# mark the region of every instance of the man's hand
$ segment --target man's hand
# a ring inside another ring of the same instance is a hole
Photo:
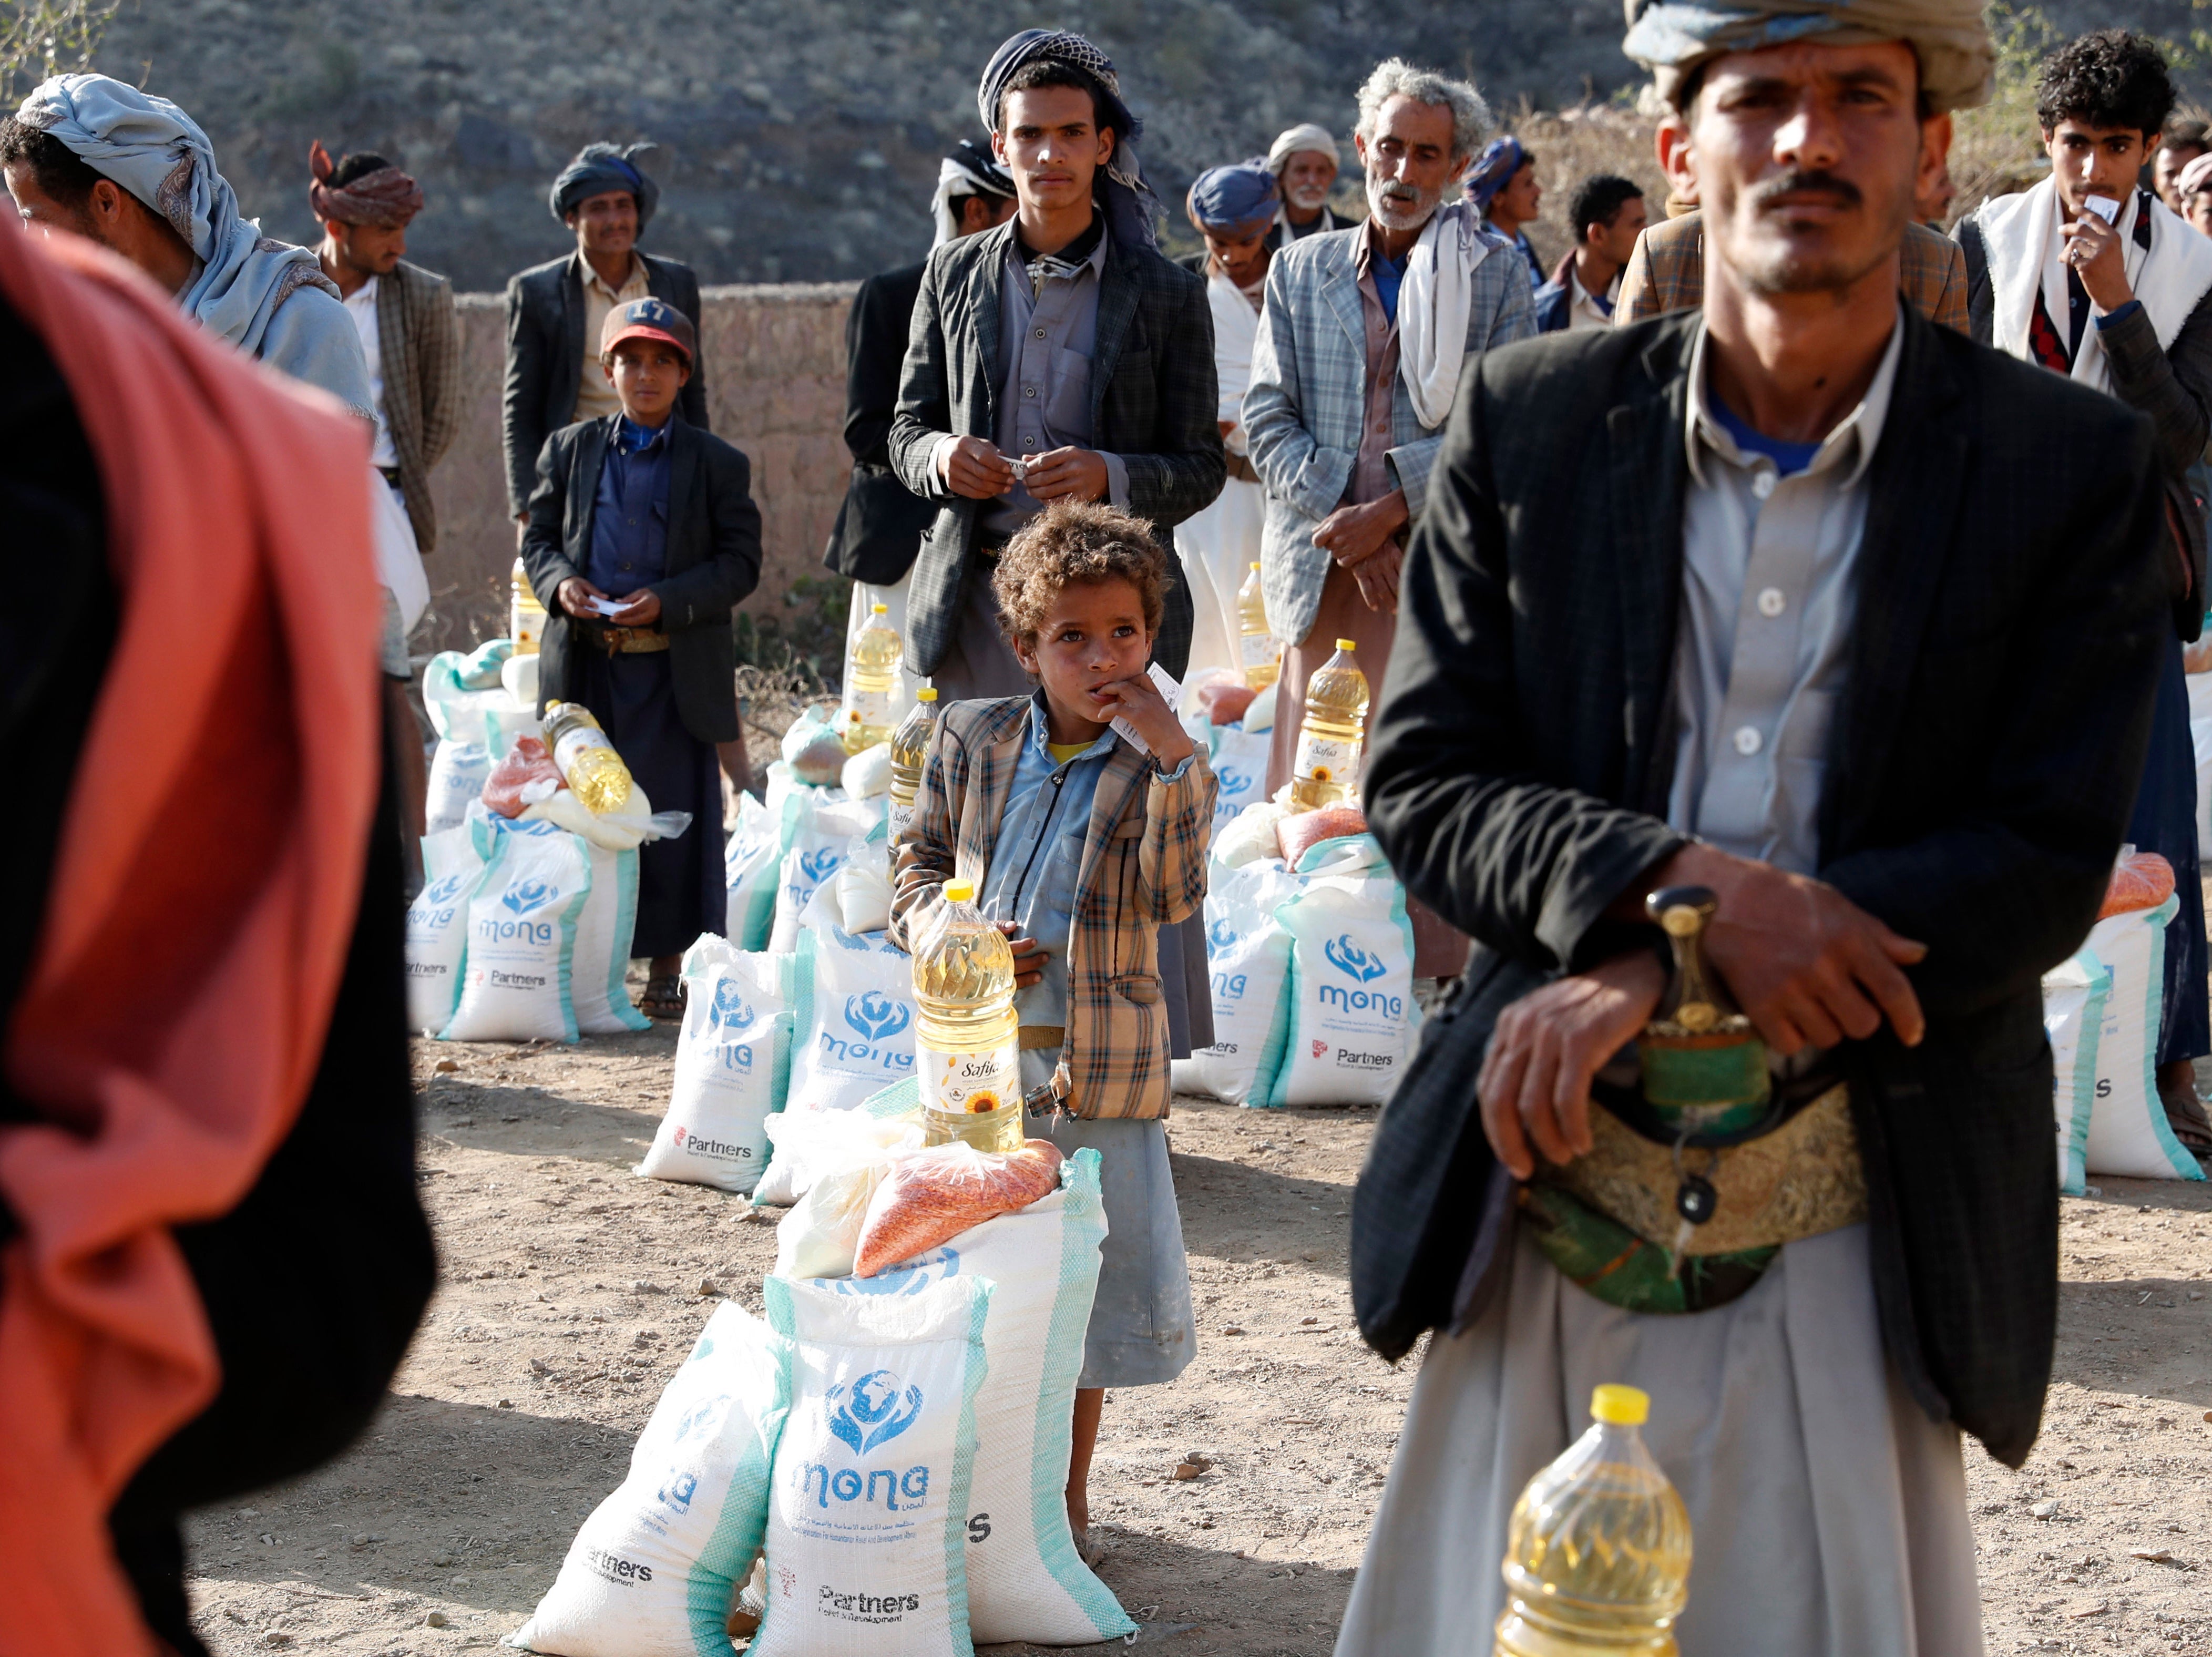
[[[1674,883],[1703,885],[1715,891],[1718,907],[1704,935],[1705,952],[1771,1048],[1783,1056],[1875,1035],[1886,1018],[1905,1046],[1918,1045],[1926,1021],[1904,968],[1925,958],[1926,945],[1904,938],[1824,882],[1695,844],[1674,854],[1618,901],[1613,913],[1642,920],[1644,894]]]
[[[1593,970],[1552,982],[1507,1006],[1498,1017],[1477,1085],[1482,1121],[1492,1150],[1516,1178],[1526,1181],[1534,1172],[1534,1151],[1554,1165],[1562,1165],[1592,1148],[1589,1119],[1591,1080],[1616,1052],[1638,1035],[1657,1006],[1666,986],[1666,974],[1654,955],[1638,951],[1614,958]]]
[[[1090,501],[1106,499],[1111,483],[1104,458],[1094,451],[1063,446],[1028,459],[1024,483],[1031,495],[1041,502],[1065,497]]]
[[[623,608],[604,618],[612,625],[641,628],[650,627],[660,618],[661,604],[657,593],[649,588],[641,588],[615,601]]]
[[[1035,939],[1015,936],[1017,923],[1010,921],[998,922],[999,929],[1008,937],[1015,968],[1015,985],[1018,990],[1030,987],[1040,982],[1048,956]]]
[[[1167,704],[1159,689],[1147,671],[1101,686],[1109,698],[1099,710],[1105,719],[1125,718],[1145,740],[1157,764],[1164,770],[1171,770],[1195,750],[1194,742]]]
[[[608,596],[589,581],[580,577],[564,579],[556,590],[556,597],[560,608],[571,616],[586,620],[599,621],[604,619],[590,601],[605,599]]]
[[[1008,492],[1016,480],[1012,468],[992,441],[979,437],[963,436],[957,439],[945,453],[945,484],[954,495],[975,500],[990,500]]]
[[[1402,491],[1394,491],[1375,501],[1337,508],[1312,531],[1313,543],[1328,552],[1336,563],[1351,568],[1374,555],[1410,520]]]
[[[2094,212],[2087,211],[2066,228],[2063,257],[2076,270],[2092,301],[2106,314],[2130,302],[2134,296],[2125,274],[2124,252],[2118,230]]]
[[[1352,573],[1362,598],[1371,611],[1395,614],[1404,551],[1396,543],[1388,543],[1379,552],[1352,567]]]

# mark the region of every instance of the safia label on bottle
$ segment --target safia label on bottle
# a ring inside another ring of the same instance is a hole
[[[917,1045],[916,1068],[923,1104],[941,1113],[985,1114],[1020,1096],[1018,1044],[1010,1039],[996,1047],[979,1051],[945,1052]]]
[[[1360,756],[1361,743],[1323,737],[1302,731],[1296,748],[1293,771],[1297,779],[1326,782],[1346,782],[1356,775]]]
[[[1270,634],[1244,634],[1240,635],[1241,663],[1247,668],[1270,665],[1279,659],[1281,646]]]

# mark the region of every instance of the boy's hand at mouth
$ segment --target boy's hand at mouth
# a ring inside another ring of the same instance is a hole
[[[1146,671],[1107,683],[1092,692],[1100,719],[1109,722],[1116,718],[1126,719],[1145,741],[1161,771],[1171,771],[1194,750],[1194,743],[1168,706],[1159,689]]]

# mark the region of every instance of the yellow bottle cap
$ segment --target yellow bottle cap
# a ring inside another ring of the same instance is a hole
[[[952,880],[945,883],[943,888],[943,895],[946,901],[959,902],[973,901],[975,896],[975,888],[972,882],[964,880]]]
[[[1590,1409],[1592,1416],[1601,1423],[1617,1425],[1641,1425],[1649,1418],[1650,1396],[1640,1389],[1623,1384],[1609,1383],[1597,1386],[1594,1390]]]
[[[939,692],[933,687],[921,687],[915,692],[916,701],[926,702],[934,702],[938,698]]]
[[[1257,561],[1254,561],[1249,564],[1249,568],[1255,572],[1261,570],[1261,563]],[[519,565],[520,561],[520,559],[517,560]]]
[[[888,607],[886,604],[878,603],[871,606],[872,614],[878,615],[888,615]]]
[[[1335,646],[1340,651],[1349,652],[1356,651],[1356,642],[1348,639],[1339,638],[1335,641]]]

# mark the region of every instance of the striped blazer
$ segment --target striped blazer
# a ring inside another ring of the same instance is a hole
[[[1341,503],[1356,462],[1365,416],[1366,335],[1356,260],[1365,223],[1352,230],[1312,234],[1273,254],[1266,279],[1266,294],[1243,414],[1251,460],[1267,495],[1261,547],[1262,585],[1271,632],[1288,644],[1302,643],[1312,630],[1331,556],[1312,542],[1312,531]],[[1486,229],[1492,251],[1474,270],[1465,352],[1468,362],[1486,350],[1535,335],[1533,292],[1526,262],[1511,245]],[[1430,472],[1443,443],[1443,427],[1422,427],[1401,375],[1393,385],[1389,464],[1411,514],[1407,536],[1421,522]]]
[[[458,428],[461,399],[459,332],[453,298],[448,279],[402,260],[390,274],[379,277],[376,300],[384,417],[393,440],[403,496],[421,553],[431,553],[436,543],[436,523],[428,474],[447,453]]]
[[[1177,780],[1163,780],[1148,757],[1125,741],[1105,761],[1086,831],[1066,962],[1070,995],[1065,1041],[1053,1085],[1066,1110],[1080,1118],[1157,1119],[1168,1115],[1171,1092],[1168,1018],[1157,956],[1157,930],[1198,912],[1206,890],[1206,858],[1218,785],[1201,747]],[[926,932],[939,886],[953,877],[984,883],[1035,703],[1027,697],[957,702],[944,710],[923,771],[912,826],[897,853],[890,938],[904,950]]]
[[[1626,325],[1703,304],[1704,259],[1701,213],[1694,210],[1648,226],[1641,234],[1623,275],[1614,314],[1615,325]],[[1970,331],[1966,264],[1958,244],[1919,223],[1908,223],[1901,246],[1900,291],[1908,302],[1930,320],[1964,334]]]

